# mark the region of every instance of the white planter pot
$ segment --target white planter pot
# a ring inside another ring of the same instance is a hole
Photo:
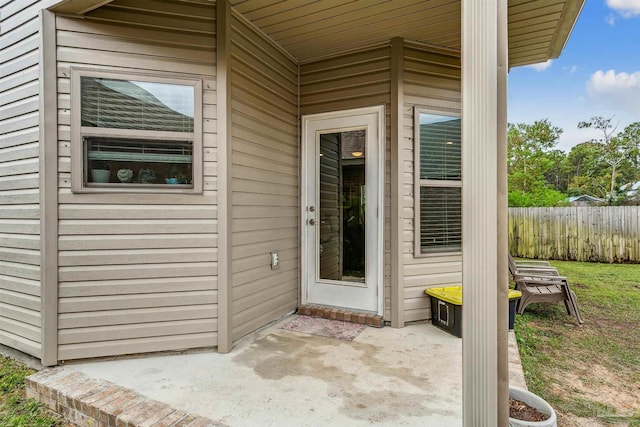
[[[99,183],[108,183],[110,179],[110,170],[92,169],[91,172],[92,182]]]
[[[514,399],[521,401],[536,409],[540,412],[549,416],[549,418],[543,421],[526,421],[509,418],[509,427],[557,427],[557,418],[554,409],[543,399],[535,394],[523,389],[517,387],[509,386],[509,396]]]

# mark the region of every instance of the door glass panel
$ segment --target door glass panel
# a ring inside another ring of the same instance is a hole
[[[319,185],[318,264],[319,279],[332,280],[365,283],[365,145],[366,137],[365,130],[352,131],[321,134],[319,140],[320,145],[319,174]]]

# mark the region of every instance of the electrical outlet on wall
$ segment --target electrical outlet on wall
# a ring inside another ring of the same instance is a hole
[[[279,256],[277,252],[270,252],[271,260],[271,269],[274,270],[278,268],[279,266]]]

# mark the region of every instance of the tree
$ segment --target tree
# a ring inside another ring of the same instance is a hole
[[[562,169],[569,176],[567,192],[569,196],[575,196],[587,194],[603,198],[607,196],[607,188],[609,180],[608,170],[608,166],[601,161],[602,155],[602,145],[594,142],[589,141],[577,145],[571,148],[562,165]]]
[[[562,205],[567,198],[566,194],[562,193],[551,188],[544,187],[532,193],[526,193],[524,194],[518,191],[509,192],[508,197],[508,205],[511,207],[545,207]]]
[[[548,119],[536,121],[532,124],[521,123],[508,125],[508,161],[509,183],[509,200],[511,206],[547,206],[556,204],[560,200],[564,198],[562,194],[551,187],[562,188],[556,185],[557,178],[551,172],[558,161],[559,151],[551,151],[557,143],[562,130],[551,125]],[[548,182],[548,178],[552,182],[551,186]]]
[[[579,122],[578,128],[592,128],[598,130],[602,133],[602,138],[595,138],[590,141],[601,145],[601,160],[610,166],[611,170],[610,179],[610,184],[608,196],[610,203],[613,201],[616,188],[616,180],[619,168],[627,158],[628,154],[632,148],[628,141],[615,135],[618,126],[612,124],[613,117],[606,119],[600,116],[594,116],[588,121]]]
[[[627,126],[617,137],[623,141],[623,144],[630,148],[629,153],[631,162],[633,165],[633,176],[632,181],[640,180],[640,122],[634,122]]]
[[[567,155],[564,151],[556,149],[550,151],[546,154],[549,161],[551,162],[551,166],[545,174],[546,182],[556,190],[562,192],[567,192],[569,180],[572,172],[565,167],[566,163]]]

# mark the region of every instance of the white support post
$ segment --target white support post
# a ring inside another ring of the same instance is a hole
[[[462,0],[462,90],[463,184],[462,197],[463,219],[463,378],[463,414],[464,426],[501,426],[507,423],[502,406],[505,400],[506,387],[503,365],[506,361],[506,313],[507,300],[504,280],[500,277],[498,265],[507,261],[498,258],[503,254],[503,198],[499,194],[503,190],[502,151],[505,111],[503,92],[505,80],[504,65],[500,62],[506,61],[506,38],[503,34],[507,17],[507,0]]]

